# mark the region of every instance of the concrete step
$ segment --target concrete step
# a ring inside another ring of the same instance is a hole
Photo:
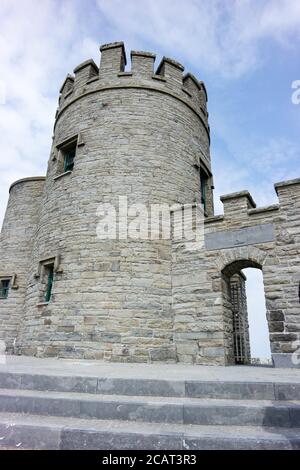
[[[24,413],[47,416],[47,415],[80,418],[92,418],[104,420],[121,420],[142,422],[168,423],[230,426],[235,425],[243,426],[300,427],[300,401],[290,402],[286,401],[266,401],[218,399],[200,399],[179,397],[175,398],[138,396],[134,397],[128,396],[102,395],[82,393],[38,391],[2,389],[0,393],[0,412]]]
[[[169,450],[246,449],[300,449],[300,429],[272,428],[227,426],[201,426],[197,425],[144,423],[121,421],[91,420],[63,417],[51,417],[5,413],[0,413],[0,447],[13,447],[29,449],[61,449],[122,450],[128,449]]]
[[[259,381],[205,380],[194,380],[152,379],[131,377],[127,378],[78,375],[79,376],[14,372],[0,372],[0,388],[11,389],[69,392],[138,396],[184,397],[199,398],[266,400],[300,400],[300,382]]]

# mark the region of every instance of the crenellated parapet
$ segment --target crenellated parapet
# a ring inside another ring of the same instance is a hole
[[[92,59],[90,59],[86,61],[77,66],[74,70],[75,77],[74,84],[74,89],[79,88],[83,86],[91,79],[99,75],[99,69],[98,67]]]
[[[152,53],[140,51],[131,51],[131,72],[133,76],[151,79],[153,75],[154,66],[156,55]]]
[[[109,79],[114,78],[115,74],[122,72],[124,72],[127,61],[126,54],[123,42],[113,42],[115,43],[105,44],[100,46],[101,58],[100,64],[99,73],[103,79],[107,78]]]
[[[274,187],[281,205],[284,207],[291,207],[296,200],[299,201],[300,195],[300,178],[296,178],[298,179],[287,180],[282,182],[275,183]]]
[[[229,243],[233,246],[238,246],[241,244],[248,244],[250,239],[255,243],[275,242],[277,238],[280,244],[284,232],[286,240],[293,238],[293,232],[298,231],[298,212],[300,208],[300,178],[276,183],[274,186],[280,203],[261,207],[257,207],[251,195],[248,191],[242,191],[220,196],[224,209],[224,215],[220,215],[209,217],[205,219],[206,233],[219,233],[220,235],[212,236],[208,235],[209,240],[218,239],[218,243],[209,242],[206,249],[210,249],[230,248],[225,243]],[[226,236],[224,235],[227,230],[236,230],[236,239],[232,238],[226,242]],[[258,227],[254,233],[254,238],[247,231],[249,227]],[[245,228],[245,234],[241,233]]]
[[[204,113],[207,114],[207,94],[204,82],[200,81],[198,81],[194,75],[190,73],[187,73],[183,78],[183,88],[185,91],[189,91],[193,98],[198,104]]]
[[[207,94],[203,81],[198,81],[192,73],[183,74],[184,66],[169,57],[163,57],[155,70],[155,63],[156,55],[150,52],[138,51],[130,51],[131,65],[129,69],[125,70],[127,63],[126,51],[123,42],[115,42],[100,46],[101,56],[99,69],[92,59],[85,61],[74,69],[74,76],[68,74],[60,90],[59,107],[56,118],[58,118],[67,105],[85,95],[110,88],[144,88],[167,94],[181,100],[195,112],[203,122],[208,133],[209,129],[207,121],[208,116],[206,107],[207,99]]]

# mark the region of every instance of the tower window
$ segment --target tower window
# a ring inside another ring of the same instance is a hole
[[[8,279],[2,279],[0,282],[0,298],[3,299],[7,299],[8,297],[9,290],[10,284],[10,280]]]
[[[76,142],[64,149],[62,149],[64,161],[64,172],[71,171],[73,170],[75,157],[76,153]]]
[[[203,205],[205,212],[207,208],[207,193],[208,177],[204,170],[202,169],[200,169],[200,182],[201,198],[201,202]]]
[[[46,287],[45,298],[45,302],[49,302],[51,298],[52,292],[53,283],[54,277],[54,264],[44,265],[45,273]]]
[[[73,171],[77,152],[77,147],[84,145],[84,142],[81,135],[79,134],[72,137],[60,143],[56,146],[57,154],[55,150],[53,154],[54,156],[53,161],[57,161],[56,166],[54,180],[58,179]]]

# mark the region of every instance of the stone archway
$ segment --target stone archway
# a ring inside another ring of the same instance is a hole
[[[219,268],[221,272],[222,298],[224,329],[225,361],[228,364],[249,364],[251,359],[250,349],[249,330],[246,298],[245,279],[242,270],[248,268],[254,268],[259,269],[264,273],[264,268],[267,258],[267,253],[254,247],[245,247],[228,250],[222,253],[218,261]]]
[[[262,270],[271,256],[265,251],[260,249],[253,246],[246,246],[244,247],[240,247],[223,250],[219,252],[218,260],[216,260],[219,271],[222,272],[226,267],[235,262],[239,262],[243,265],[248,264],[248,267],[258,267]]]

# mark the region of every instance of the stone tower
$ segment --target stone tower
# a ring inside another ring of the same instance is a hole
[[[41,199],[45,178],[43,177],[33,177],[20,180],[11,186],[9,200],[2,228],[0,239],[0,280],[1,284],[0,301],[0,329],[1,333],[0,340],[5,341],[8,352],[13,352],[17,337],[20,325],[24,316],[24,305],[29,275],[34,236],[36,231]],[[5,281],[9,281],[9,291],[5,292],[3,288]]]
[[[62,86],[55,120],[53,141],[46,178],[33,178],[16,182],[12,187],[0,243],[0,277],[3,295],[0,301],[1,334],[8,350],[20,354],[86,358],[137,362],[156,361],[176,361],[209,364],[234,364],[232,303],[230,297],[230,279],[246,267],[252,266],[263,270],[272,350],[275,359],[290,365],[292,353],[296,350],[295,341],[300,339],[299,300],[299,180],[280,183],[277,187],[281,205],[257,209],[249,193],[244,191],[223,197],[225,216],[215,216],[213,208],[213,186],[209,148],[210,141],[205,85],[189,73],[183,75],[183,65],[164,57],[154,72],[155,55],[147,52],[131,52],[131,71],[125,71],[126,57],[123,42],[102,45],[100,68],[91,59],[75,67],[74,76],[68,75]],[[127,226],[141,213],[157,204],[169,208],[170,221],[187,205],[195,212],[200,205],[204,214],[205,243],[198,246],[191,240],[179,240],[173,237],[128,237]],[[116,220],[125,224],[105,240],[98,235],[99,220],[107,204],[118,209]],[[286,201],[293,197],[293,209]]]

